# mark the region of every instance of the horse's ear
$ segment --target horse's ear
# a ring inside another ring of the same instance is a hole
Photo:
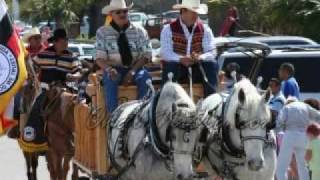
[[[265,103],[267,103],[269,100],[271,96],[271,91],[269,88],[264,95],[263,98]]]
[[[245,100],[246,99],[245,94],[242,88],[239,90],[238,97],[238,99],[241,104],[244,104]]]

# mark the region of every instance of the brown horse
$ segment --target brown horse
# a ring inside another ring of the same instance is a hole
[[[48,150],[47,155],[48,167],[50,174],[51,180],[66,180],[69,169],[69,164],[74,154],[73,140],[74,124],[74,119],[75,95],[67,92],[62,88],[58,86],[50,87],[50,90],[46,92],[46,99],[44,103],[42,115],[47,125]]]

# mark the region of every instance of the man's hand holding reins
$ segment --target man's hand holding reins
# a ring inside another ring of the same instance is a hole
[[[185,56],[180,58],[180,62],[183,66],[188,67],[192,66],[194,63],[193,59],[191,57]]]

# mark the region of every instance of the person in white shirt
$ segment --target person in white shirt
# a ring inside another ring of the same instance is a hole
[[[308,170],[306,165],[305,156],[307,145],[308,140],[307,136],[305,132],[308,126],[313,121],[320,122],[320,112],[312,107],[310,100],[306,100],[305,103],[297,100],[296,98],[291,97],[287,99],[287,103],[284,107],[280,112],[277,124],[277,126],[284,129],[284,136],[280,147],[280,152],[278,157],[278,161],[276,173],[277,180],[287,180],[287,169],[290,163],[293,153],[295,156],[298,169],[299,179],[304,180],[309,180],[309,175]]]
[[[173,81],[182,81],[187,79],[188,75],[188,68],[191,67],[193,71],[192,75],[195,82],[202,82],[204,86],[204,93],[206,97],[216,91],[218,67],[215,57],[216,53],[213,32],[208,26],[204,25],[198,16],[198,14],[206,14],[208,10],[207,4],[200,4],[200,0],[183,0],[181,4],[177,4],[173,6],[173,9],[180,10],[180,17],[175,21],[165,26],[164,27],[161,33],[161,58],[164,60],[162,78],[164,84],[168,79],[168,75],[171,71],[174,74]]]

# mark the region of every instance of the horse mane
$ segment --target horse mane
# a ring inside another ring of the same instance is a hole
[[[174,103],[177,104],[187,104],[189,109],[196,109],[196,105],[181,85],[178,84],[173,82],[167,82],[162,88],[161,90],[156,112],[157,112],[157,119],[164,117],[172,113],[172,107]],[[186,119],[182,119],[186,121],[188,120]]]
[[[251,82],[249,79],[244,78],[234,85],[234,88],[227,102],[227,106],[225,112],[225,122],[229,124],[233,127],[235,127],[235,115],[238,108],[239,103],[239,98],[238,96],[241,89],[244,92],[245,96],[245,101],[243,105],[243,107],[244,107],[250,110],[257,108],[260,106],[261,99],[262,97],[258,92],[256,88]]]

